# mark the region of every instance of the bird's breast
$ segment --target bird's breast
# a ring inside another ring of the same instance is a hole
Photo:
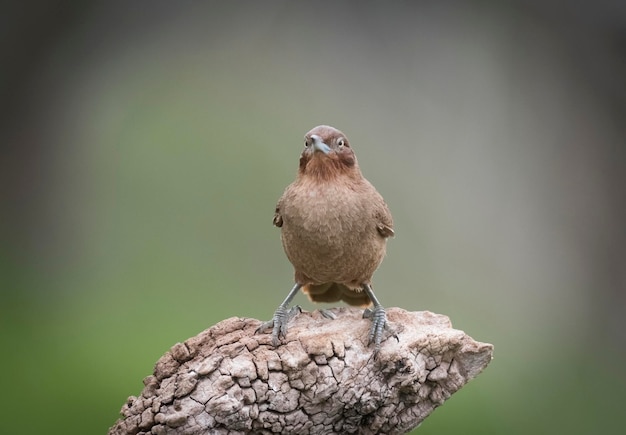
[[[284,230],[296,232],[299,237],[306,237],[310,243],[326,245],[334,243],[338,243],[340,247],[354,239],[358,239],[359,234],[366,231],[368,226],[367,205],[359,195],[346,189],[330,188],[323,189],[314,187],[306,190],[285,203],[282,213],[285,224]]]
[[[368,281],[382,260],[385,252],[385,241],[377,232],[375,219],[372,203],[368,198],[367,192],[345,186],[325,185],[307,185],[295,187],[293,192],[287,192],[283,199],[281,211],[283,222],[281,237],[285,251],[294,268],[317,282],[337,282]]]

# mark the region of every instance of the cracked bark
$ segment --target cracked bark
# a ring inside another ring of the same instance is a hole
[[[261,321],[247,318],[230,318],[173,347],[156,363],[154,374],[144,379],[145,388],[139,397],[130,396],[121,411],[122,416],[109,431],[109,435],[134,434],[328,434],[332,433],[389,434],[405,433],[416,427],[437,407],[485,368],[491,362],[493,346],[475,341],[463,332],[452,328],[448,317],[427,312],[410,312],[397,308],[387,310],[389,325],[380,352],[374,357],[372,347],[366,343],[370,320],[361,318],[363,311],[352,308],[335,308],[336,320],[329,320],[317,312],[304,312],[291,321],[287,337],[279,347],[272,348],[270,334],[254,334]]]

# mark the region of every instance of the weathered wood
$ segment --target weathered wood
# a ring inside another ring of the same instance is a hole
[[[388,309],[389,329],[386,333],[380,352],[376,356],[366,341],[371,321],[362,318],[362,310],[350,308],[330,309],[337,317],[333,321],[316,312],[303,312],[291,321],[286,340],[277,348],[272,347],[270,334],[254,334],[261,321],[247,318],[230,318],[171,348],[157,363],[153,374],[144,380],[145,387],[139,397],[130,397],[121,410],[122,417],[109,431],[109,435],[132,434],[328,434],[332,433],[401,434],[413,429],[449,397],[483,370],[491,362],[493,346],[475,341],[463,332],[452,328],[448,317],[427,312],[410,312],[397,308]]]

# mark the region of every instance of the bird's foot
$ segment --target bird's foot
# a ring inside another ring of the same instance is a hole
[[[276,310],[272,319],[263,323],[257,328],[256,333],[261,333],[271,329],[272,331],[272,343],[274,347],[280,346],[280,339],[285,338],[288,328],[288,322],[294,317],[302,311],[300,307],[296,305],[289,309],[286,307],[281,305]]]
[[[387,319],[385,309],[381,305],[377,305],[372,309],[366,308],[363,314],[363,318],[370,318],[372,322],[368,337],[368,344],[374,343],[374,352],[376,353],[380,350],[380,346],[384,329],[387,327]]]
[[[321,309],[319,310],[322,316],[328,319],[333,320],[337,318],[337,315],[332,311],[328,309]]]

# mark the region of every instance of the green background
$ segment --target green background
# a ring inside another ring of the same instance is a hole
[[[14,6],[5,16],[3,47],[8,55],[0,81],[4,95],[2,177],[2,242],[0,247],[1,431],[8,434],[106,433],[129,395],[138,395],[156,360],[171,346],[232,315],[267,320],[292,286],[292,271],[271,221],[276,200],[295,175],[304,133],[317,124],[331,124],[348,134],[365,175],[381,191],[394,215],[396,235],[374,280],[381,303],[413,311],[426,310],[449,315],[455,327],[495,347],[495,357],[488,369],[431,415],[416,433],[537,434],[620,433],[626,388],[625,364],[624,161],[624,57],[604,22],[580,8],[563,13],[550,2],[468,2],[223,2],[39,2],[38,7]],[[301,295],[295,302],[314,310]]]

